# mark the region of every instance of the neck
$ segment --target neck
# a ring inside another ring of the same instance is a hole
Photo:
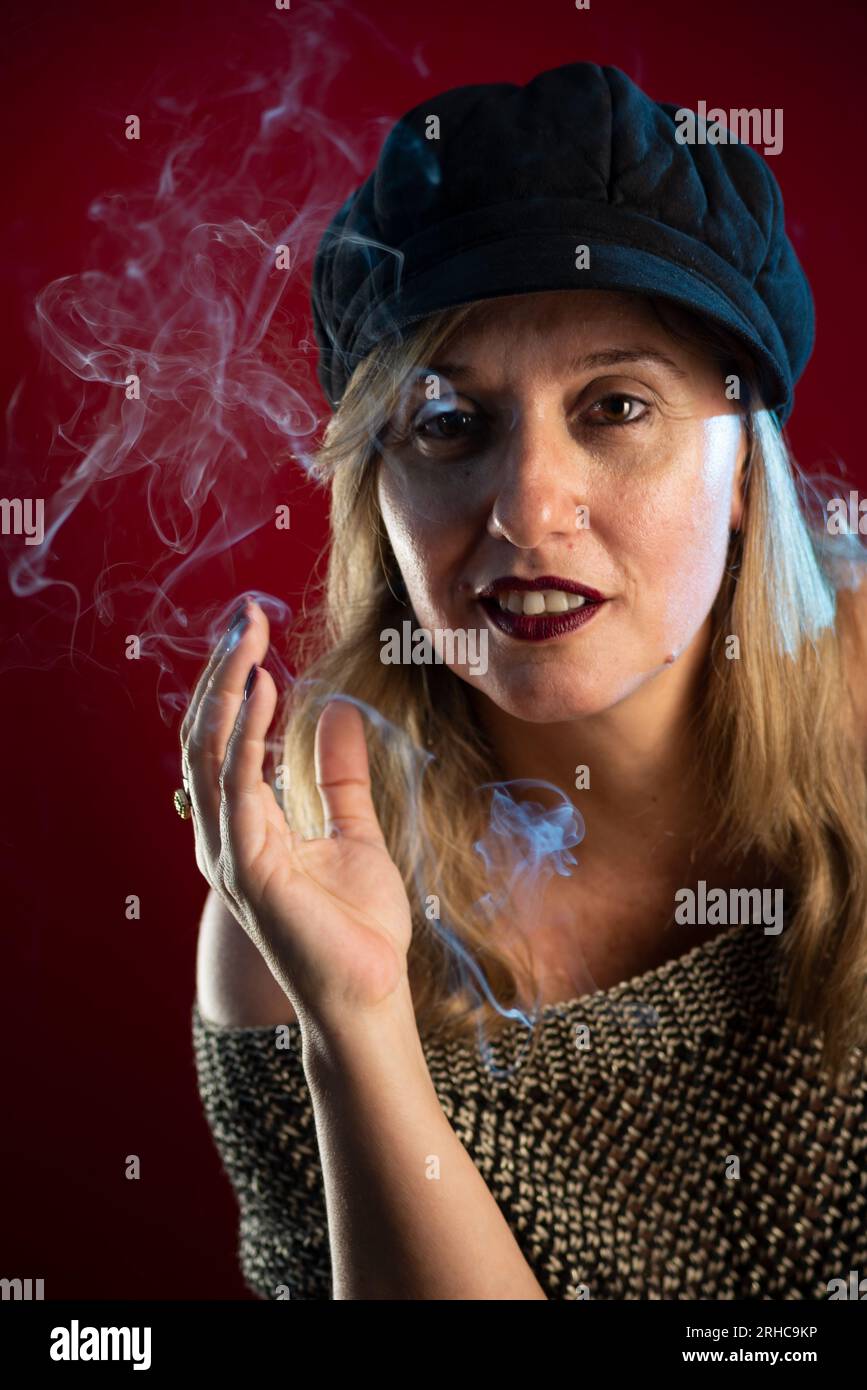
[[[675,893],[682,888],[695,888],[701,878],[719,889],[776,883],[757,850],[735,865],[726,861],[708,820],[709,797],[700,761],[695,719],[705,677],[709,635],[704,631],[677,661],[609,710],[586,717],[545,724],[518,719],[475,692],[479,718],[491,743],[504,781],[524,778],[552,783],[584,817],[585,836],[574,852],[578,866],[567,876],[549,873],[543,857],[540,867],[546,883],[519,858],[520,872],[512,874],[493,927],[504,949],[530,946],[545,1003],[619,983],[726,930],[712,925],[666,931],[675,909]],[[552,803],[551,794],[531,787],[514,791],[516,798]],[[589,788],[575,787],[576,766],[590,769]],[[515,957],[519,975],[525,955]]]
[[[526,778],[551,782],[570,800],[585,820],[586,834],[578,853],[593,878],[621,878],[633,870],[642,882],[664,880],[682,873],[697,846],[706,815],[707,796],[702,784],[694,717],[701,690],[707,639],[691,645],[679,659],[615,706],[597,714],[555,723],[539,724],[516,718],[477,692],[474,697],[479,718],[493,748],[504,781]],[[576,768],[587,768],[590,786],[576,788]],[[528,788],[526,796],[539,800],[541,795]]]

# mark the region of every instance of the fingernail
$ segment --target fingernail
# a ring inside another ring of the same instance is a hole
[[[223,637],[223,644],[226,654],[234,650],[249,625],[249,615],[246,608],[246,601],[235,611]]]
[[[241,605],[236,609],[231,618],[229,625],[226,630],[227,634],[231,632],[240,625],[247,615],[247,600],[245,599]]]
[[[254,686],[258,669],[258,667],[255,663],[251,668],[246,681],[244,689],[244,700],[247,700]]]

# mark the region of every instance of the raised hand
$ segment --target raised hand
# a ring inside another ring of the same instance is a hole
[[[261,665],[269,646],[269,621],[259,605],[247,599],[244,620],[221,638],[200,678],[182,723],[180,735],[185,780],[192,806],[197,866],[257,946],[300,1018],[314,1020],[367,1012],[386,1002],[406,985],[406,957],[411,935],[411,910],[400,873],[389,855],[371,798],[366,740],[361,714],[355,706],[339,699],[326,703],[315,730],[315,771],[325,819],[325,837],[306,840],[291,828],[263,776],[265,740],[278,700],[276,685]]]

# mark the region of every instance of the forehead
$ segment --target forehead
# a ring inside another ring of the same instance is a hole
[[[672,340],[645,297],[617,292],[566,290],[508,296],[478,303],[436,356],[501,371],[506,365],[533,364],[539,367],[563,360],[564,355],[606,347],[646,344],[671,347]]]
[[[435,354],[425,368],[460,382],[492,385],[512,379],[569,376],[588,368],[616,368],[631,361],[648,359],[679,377],[689,376],[696,365],[684,357],[684,343],[678,344],[659,319],[650,301],[642,295],[589,290],[529,293],[480,302]]]
[[[477,303],[451,339],[450,343],[478,347],[487,346],[502,339],[503,334],[518,330],[537,343],[559,337],[602,333],[610,330],[627,331],[631,329],[664,331],[649,302],[644,296],[616,292],[589,290],[559,290],[506,296]]]

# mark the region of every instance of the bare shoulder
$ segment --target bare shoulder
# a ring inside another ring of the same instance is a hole
[[[219,1026],[230,1028],[268,1027],[296,1022],[296,1016],[292,1005],[253,943],[213,889],[210,889],[200,918],[196,965],[196,992],[199,1011],[204,1019]]]

